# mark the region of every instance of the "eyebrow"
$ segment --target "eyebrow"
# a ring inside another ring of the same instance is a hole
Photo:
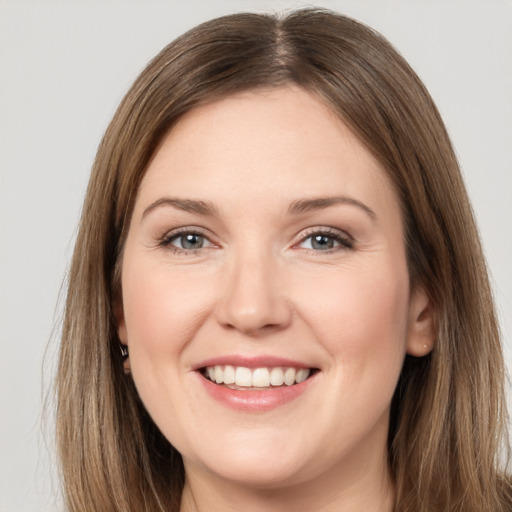
[[[372,209],[362,202],[356,199],[346,196],[331,196],[329,197],[305,198],[296,200],[291,203],[288,209],[288,213],[296,215],[326,208],[338,204],[346,204],[358,207],[367,213],[372,219],[376,219],[376,214]],[[218,210],[214,203],[207,201],[187,199],[181,199],[169,197],[163,197],[150,204],[141,215],[143,220],[149,213],[158,208],[164,206],[172,207],[179,210],[196,213],[207,216],[213,216],[218,215]]]
[[[151,204],[146,208],[142,214],[142,219],[146,217],[149,213],[162,206],[168,206],[183,211],[197,213],[201,215],[210,216],[218,214],[217,208],[213,203],[206,201],[187,199],[181,199],[169,197],[162,197]]]
[[[299,214],[322,209],[338,204],[346,204],[358,207],[364,211],[373,219],[377,217],[375,212],[368,206],[359,200],[346,196],[331,196],[327,197],[306,198],[293,201],[290,205],[288,211],[291,214]]]

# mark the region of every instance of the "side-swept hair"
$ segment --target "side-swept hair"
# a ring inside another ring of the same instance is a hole
[[[500,473],[497,457],[505,435],[504,366],[488,276],[473,215],[450,140],[435,105],[417,75],[385,39],[365,25],[329,11],[308,8],[285,15],[236,14],[209,21],[180,36],[151,61],[123,99],[99,147],[89,183],[70,272],[57,383],[57,434],[66,505],[72,512],[142,511],[178,511],[184,479],[182,458],[162,435],[142,406],[131,378],[124,375],[112,306],[120,297],[120,272],[123,248],[138,187],[150,160],[162,138],[183,114],[198,106],[238,92],[293,83],[319,96],[353,131],[378,160],[398,191],[404,220],[408,263],[412,284],[422,284],[434,304],[437,316],[437,339],[433,353],[420,359],[407,356],[392,404],[389,434],[389,463],[396,485],[396,512],[456,511],[473,512],[499,512],[511,509],[509,485]]]

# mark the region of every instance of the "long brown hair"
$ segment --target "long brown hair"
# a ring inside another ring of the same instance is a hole
[[[474,219],[451,143],[433,101],[414,71],[381,35],[353,20],[325,10],[305,9],[285,15],[235,14],[202,24],[175,40],[150,62],[123,99],[99,147],[89,184],[70,272],[57,384],[57,435],[66,502],[70,511],[178,511],[185,474],[180,456],[159,431],[142,406],[131,378],[124,375],[112,305],[119,299],[123,247],[137,190],[147,165],[163,137],[183,114],[202,104],[243,90],[294,83],[319,96],[354,132],[380,162],[398,191],[405,223],[408,262],[412,283],[422,283],[436,308],[438,337],[432,354],[421,359],[407,356],[393,401],[389,433],[389,462],[396,485],[396,512],[458,511],[493,512],[511,509],[510,489],[500,472],[497,458],[505,433],[504,370],[498,329],[484,260]]]

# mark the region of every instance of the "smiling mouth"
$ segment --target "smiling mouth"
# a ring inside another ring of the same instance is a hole
[[[247,367],[227,365],[216,365],[202,368],[200,371],[203,377],[216,384],[236,390],[258,390],[292,386],[303,382],[312,376],[317,370],[313,368],[273,367],[247,368]]]

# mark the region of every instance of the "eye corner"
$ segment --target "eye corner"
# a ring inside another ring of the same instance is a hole
[[[204,229],[196,226],[187,226],[174,229],[167,232],[157,239],[157,247],[171,250],[176,254],[181,254],[186,255],[197,254],[205,250],[220,248],[219,244],[213,241],[213,236]]]
[[[316,226],[308,229],[301,234],[298,242],[294,244],[294,248],[306,250],[316,254],[328,254],[346,250],[353,249],[355,240],[352,236],[345,231],[336,228]]]

